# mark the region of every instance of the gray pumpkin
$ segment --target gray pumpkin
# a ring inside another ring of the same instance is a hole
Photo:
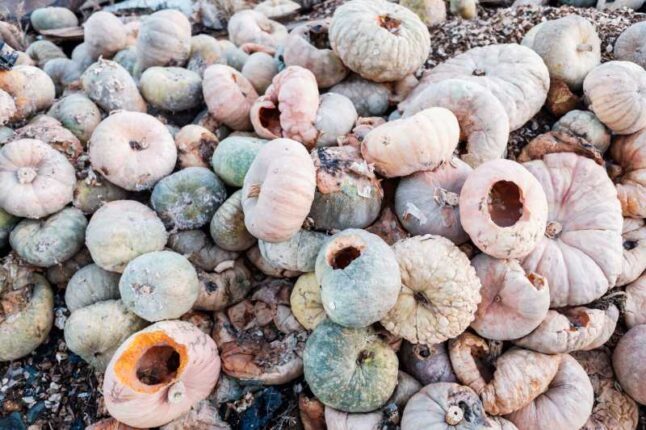
[[[241,201],[242,195],[242,190],[238,190],[229,197],[217,210],[211,219],[210,228],[210,234],[216,245],[223,249],[231,251],[243,251],[253,246],[256,242],[256,238],[249,233],[244,223],[244,214]]]
[[[370,328],[351,329],[340,326],[326,319],[316,327],[307,341],[303,357],[305,379],[315,396],[326,405],[345,412],[369,412],[381,407],[394,392],[398,378],[398,359],[393,350]]]
[[[344,96],[351,100],[359,117],[363,117],[380,116],[386,113],[390,105],[391,91],[387,84],[372,82],[354,74],[343,81],[330,88],[329,92],[339,94]]]
[[[123,189],[92,172],[93,173],[83,180],[77,180],[74,190],[73,197],[73,206],[79,209],[85,214],[92,214],[98,210],[101,206],[107,202],[118,200],[123,200],[128,198],[128,191]]]
[[[107,271],[94,264],[90,264],[79,269],[70,279],[65,290],[65,302],[69,310],[72,312],[99,302],[114,299],[120,298],[119,287],[119,282],[120,274]]]
[[[321,286],[321,296],[327,315],[338,324],[348,327],[365,327],[383,318],[395,304],[400,290],[401,282],[399,266],[393,250],[378,236],[360,229],[348,229],[336,234],[325,243],[318,254],[315,271],[317,280]]]
[[[220,142],[214,152],[212,159],[212,166],[217,175],[228,185],[236,187],[242,187],[246,173],[266,140],[261,139],[249,136],[230,136]]]
[[[289,270],[303,272],[314,272],[317,256],[327,236],[319,232],[304,230],[300,230],[287,241],[275,243],[267,242],[260,240],[258,243],[261,254],[270,264],[276,267]]]
[[[63,7],[44,7],[36,9],[31,13],[30,18],[31,23],[34,29],[39,32],[45,30],[49,30],[70,27],[74,27],[78,26],[78,20],[75,14],[70,9]]]
[[[48,112],[48,115],[60,121],[63,126],[69,130],[82,142],[87,142],[95,128],[101,121],[101,112],[95,103],[82,93],[74,93],[60,99],[52,105]]]
[[[151,204],[167,227],[172,229],[185,230],[199,228],[209,223],[215,212],[226,198],[226,190],[223,184],[215,174],[208,169],[201,167],[190,167],[181,170],[160,180],[154,187],[151,197]]]
[[[149,104],[158,109],[171,112],[175,112],[182,111],[199,107],[203,103],[202,90],[202,79],[197,73],[180,67],[150,67],[144,71],[139,80],[139,86],[143,96]]]
[[[126,266],[119,283],[120,294],[125,305],[138,316],[152,322],[168,319],[176,319],[191,309],[198,296],[199,290],[199,283],[196,271],[189,261],[181,255],[171,251],[159,251],[142,255],[134,259]]]
[[[85,237],[85,230],[87,226],[87,221],[81,210],[74,208],[67,208],[49,217],[45,221],[26,219],[20,222],[12,231],[10,235],[10,243],[12,248],[28,263],[41,267],[49,267],[68,260],[82,248]]]
[[[239,255],[238,253],[224,250],[215,245],[205,232],[198,230],[189,230],[175,233],[170,236],[168,244],[170,248],[186,257],[193,265],[207,271],[219,271],[222,267],[229,266]]]
[[[113,62],[114,61],[122,66],[133,77],[141,74],[138,69],[137,64],[137,58],[136,47],[137,46],[133,45],[128,47],[117,52],[113,58]]]
[[[5,247],[8,243],[8,239],[11,232],[16,225],[22,219],[9,214],[0,207],[0,248]]]
[[[148,323],[128,310],[120,300],[106,300],[75,310],[66,321],[64,332],[65,342],[69,349],[79,356],[97,370],[104,371],[117,348],[132,334],[146,327]]]

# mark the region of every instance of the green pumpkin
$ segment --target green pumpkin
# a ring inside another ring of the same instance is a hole
[[[398,358],[389,345],[380,338],[372,328],[346,328],[336,324],[329,320],[323,320],[314,330],[307,341],[303,357],[305,379],[315,396],[326,405],[345,412],[370,412],[384,405],[394,391],[398,381]]]
[[[107,271],[94,264],[90,264],[78,270],[71,278],[67,284],[65,291],[65,302],[69,310],[72,312],[99,302],[120,298],[119,287],[120,274]]]
[[[154,187],[151,197],[152,206],[167,227],[171,229],[186,230],[199,228],[209,223],[215,212],[226,199],[226,190],[224,185],[215,174],[205,167],[190,167],[181,170],[160,180]]]
[[[96,127],[101,121],[101,112],[96,104],[83,93],[74,93],[60,99],[52,105],[47,114],[56,119],[83,143],[87,142],[90,138],[92,133]]]
[[[203,103],[202,88],[202,79],[197,73],[180,67],[150,67],[144,71],[139,80],[139,85],[142,95],[151,106],[164,111],[173,112],[177,112],[199,107]]]
[[[75,14],[71,10],[64,7],[44,7],[36,9],[31,13],[30,18],[31,23],[34,29],[39,32],[43,30],[50,30],[78,26],[78,20]]]
[[[241,202],[242,194],[242,190],[239,190],[234,193],[218,208],[213,217],[210,224],[210,233],[216,245],[223,249],[231,251],[243,251],[253,246],[256,242],[256,238],[249,233],[244,223],[244,215]]]
[[[347,229],[331,237],[322,247],[317,258],[315,271],[317,280],[321,286],[321,296],[326,313],[335,323],[348,327],[365,327],[382,319],[395,304],[401,287],[401,282],[399,266],[394,251],[378,236],[360,229]]]
[[[15,226],[21,219],[10,214],[0,208],[0,248],[5,247],[8,243],[8,239],[11,232]]]
[[[87,220],[81,211],[76,208],[67,208],[43,220],[24,219],[12,231],[10,235],[10,246],[27,262],[38,267],[49,267],[64,262],[76,254],[83,246],[87,224]]]
[[[137,61],[136,44],[129,47],[121,50],[117,52],[113,58],[113,60],[122,66],[130,75],[134,76],[138,73],[137,66]]]
[[[273,243],[260,240],[258,241],[260,251],[265,260],[275,267],[288,270],[302,272],[310,272],[314,271],[317,256],[321,248],[327,237],[324,233],[305,230],[300,230],[288,240],[283,242]]]
[[[89,177],[84,180],[77,180],[74,190],[73,197],[73,206],[79,209],[85,214],[92,214],[98,210],[104,203],[117,200],[123,200],[128,198],[128,191],[125,190],[113,184],[101,177],[97,177],[90,179]]]
[[[256,138],[248,136],[230,136],[220,142],[214,152],[212,159],[212,165],[213,169],[222,180],[228,185],[236,187],[243,187],[244,178],[250,166],[266,140]]]

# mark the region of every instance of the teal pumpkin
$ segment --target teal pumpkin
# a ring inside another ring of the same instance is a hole
[[[20,220],[21,218],[12,215],[0,208],[0,248],[5,247],[8,243],[8,239],[11,232],[15,226]]]
[[[238,253],[224,250],[215,245],[209,236],[203,230],[187,230],[171,234],[169,238],[168,245],[171,249],[184,256],[197,268],[207,271],[214,271],[218,272],[232,263],[239,255]]]
[[[136,47],[137,46],[133,45],[121,50],[116,53],[112,60],[119,64],[133,77],[141,74],[137,67],[137,58]]]
[[[266,140],[248,136],[230,136],[221,141],[215,150],[212,159],[212,166],[217,175],[228,185],[236,187],[243,187],[244,178],[251,164],[262,147]]]
[[[209,223],[215,212],[226,199],[226,190],[224,185],[216,175],[207,168],[199,167],[190,167],[181,170],[162,179],[155,185],[151,197],[152,206],[167,227],[171,229],[186,230],[199,228]]]
[[[127,191],[115,185],[96,174],[91,178],[89,177],[83,180],[77,180],[74,190],[73,197],[73,206],[79,209],[85,214],[92,214],[98,210],[101,206],[108,202],[127,199],[128,195]]]
[[[31,13],[30,18],[31,23],[34,29],[39,32],[45,30],[57,29],[78,26],[78,20],[75,14],[71,10],[64,7],[45,7],[36,9]]]
[[[95,128],[101,121],[101,112],[95,103],[82,93],[75,93],[64,97],[54,103],[48,112],[48,115],[60,121],[62,125],[74,134],[83,143],[87,142]]]
[[[302,272],[310,272],[314,271],[317,256],[327,236],[323,233],[301,229],[287,241],[274,243],[259,240],[258,245],[263,258],[270,264],[275,267],[288,270]]]
[[[199,107],[203,103],[202,90],[202,79],[197,73],[180,67],[150,67],[144,71],[139,80],[139,86],[143,96],[149,104],[158,109],[171,112],[175,112],[182,111]]]
[[[41,267],[49,267],[66,261],[79,251],[83,245],[85,238],[85,230],[87,226],[87,221],[81,210],[74,208],[67,208],[43,220],[24,219],[12,231],[10,235],[10,245],[27,263]]]
[[[210,224],[210,234],[216,245],[223,249],[231,251],[243,251],[253,246],[256,242],[256,238],[249,233],[244,223],[244,214],[241,201],[242,195],[242,190],[239,190],[234,193],[218,208],[213,217]]]
[[[107,271],[94,264],[90,264],[83,267],[74,273],[67,284],[65,291],[65,302],[68,309],[72,312],[99,302],[120,298],[119,285],[120,274]]]
[[[393,393],[397,384],[398,376],[398,358],[389,345],[380,338],[372,328],[346,328],[338,325],[329,320],[323,320],[314,330],[307,341],[303,357],[305,379],[315,396],[326,405],[345,412],[370,412],[384,405]]]

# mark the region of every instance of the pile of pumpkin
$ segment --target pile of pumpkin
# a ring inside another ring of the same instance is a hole
[[[191,23],[181,12],[167,9],[128,23],[107,12],[95,12],[84,24],[84,40],[69,57],[47,39],[33,42],[11,70],[0,72],[0,243],[12,247],[0,266],[0,361],[14,360],[31,353],[46,339],[53,324],[53,285],[63,289],[69,314],[64,331],[67,347],[102,373],[106,408],[123,427],[195,428],[185,423],[217,405],[206,400],[218,382],[285,384],[303,376],[313,396],[300,402],[304,428],[350,429],[378,429],[384,417],[401,414],[401,429],[636,429],[639,403],[646,403],[646,225],[646,24],[634,24],[616,41],[615,60],[601,64],[600,41],[591,22],[575,15],[539,24],[522,42],[473,48],[416,77],[432,45],[426,25],[407,8],[382,0],[351,0],[338,8],[332,19],[300,24],[290,32],[255,9],[237,12],[228,23],[229,41],[191,33]],[[582,92],[588,110],[565,109],[552,131],[529,142],[514,161],[506,159],[509,133],[521,127],[545,105],[551,86],[574,97]],[[67,9],[49,8],[32,13],[36,31],[75,25],[77,17]],[[611,354],[605,345],[621,321],[629,328]]]

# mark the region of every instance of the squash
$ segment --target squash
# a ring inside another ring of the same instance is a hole
[[[57,212],[67,205],[73,199],[73,191],[76,180],[74,168],[62,154],[41,141],[33,139],[20,139],[4,145],[0,150],[0,206],[9,213],[16,216],[31,218],[41,218]]]
[[[81,250],[69,259],[57,265],[47,268],[46,273],[46,278],[51,284],[59,289],[64,289],[74,274],[82,268],[92,263],[92,259],[90,253],[85,246]]]
[[[644,49],[646,37],[646,24],[642,22],[638,22],[633,24],[622,32],[616,40],[614,46],[613,52],[615,60],[630,61],[642,67],[642,68],[646,67],[646,50]]]
[[[130,46],[126,48],[121,50],[115,54],[112,60],[120,65],[132,76],[137,78],[141,76],[141,72],[137,63],[137,54],[135,46]]]
[[[116,110],[122,110],[140,112],[146,112],[146,103],[139,92],[133,79],[127,71],[120,65],[114,61],[99,59],[98,61],[87,68],[81,77],[81,81],[83,89],[89,98],[105,111],[110,112]]]
[[[107,271],[94,264],[90,264],[77,270],[70,279],[65,289],[65,303],[68,309],[73,312],[79,309],[84,308],[96,303],[111,300],[116,300],[120,298],[118,286],[120,275],[116,273]]]
[[[202,82],[200,76],[196,73],[186,69],[178,67],[150,67],[144,71],[140,78],[139,83],[141,93],[148,103],[154,107],[165,111],[174,112],[182,111],[199,107],[203,103],[202,94]]]
[[[379,430],[386,420],[384,414],[381,410],[365,413],[348,413],[337,410],[326,405],[325,409],[324,420],[324,424],[328,430]]]
[[[274,76],[279,73],[279,63],[270,55],[263,52],[255,52],[249,56],[241,71],[242,75],[246,77],[256,90],[258,94],[263,94],[270,85]]]
[[[79,158],[83,152],[83,147],[77,138],[57,120],[47,115],[38,115],[25,126],[15,130],[15,139],[37,139],[47,144],[66,156],[71,163],[77,164]]]
[[[392,121],[375,128],[366,135],[361,145],[361,153],[367,162],[374,165],[377,172],[383,176],[389,177],[405,176],[421,170],[432,170],[450,159],[457,145],[459,136],[459,126],[455,115],[445,108],[430,108],[421,111],[411,117]]]
[[[128,262],[140,255],[162,250],[166,244],[168,236],[162,222],[157,216],[153,210],[138,202],[130,200],[119,200],[107,203],[94,213],[88,224],[86,231],[86,245],[95,263],[105,270],[122,273]]]
[[[12,97],[15,104],[15,112],[8,119],[13,122],[26,119],[39,111],[47,109],[53,104],[55,97],[55,87],[53,82],[49,76],[43,71],[37,67],[26,65],[18,65],[9,70],[0,71],[0,89],[7,93]]]
[[[616,184],[617,192],[624,216],[639,218],[646,218],[646,180],[643,176],[646,171],[646,129],[629,136],[621,136],[614,141],[610,149],[610,154],[615,164],[610,172]]]
[[[288,32],[286,28],[281,24],[268,18],[260,12],[253,10],[242,10],[237,12],[228,20],[227,29],[230,41],[234,44],[239,47],[247,43],[252,43],[274,48],[283,43],[287,36]]]
[[[646,222],[642,219],[628,218],[624,218],[622,237],[623,239],[623,268],[621,273],[617,279],[616,286],[623,286],[636,280],[646,269]]]
[[[199,291],[199,283],[195,269],[184,256],[170,251],[157,251],[141,255],[131,260],[125,268],[119,282],[119,288],[122,300],[127,308],[143,319],[153,322],[168,319],[176,319],[191,309],[197,299]]]
[[[33,10],[29,18],[32,26],[36,31],[40,32],[44,30],[48,30],[59,29],[78,26],[78,20],[75,14],[70,9],[63,7],[43,7]]]
[[[434,345],[414,344],[404,341],[399,352],[399,357],[402,369],[407,372],[424,385],[441,382],[456,382],[457,380],[450,361],[446,342],[439,343]]]
[[[251,128],[251,124],[249,116],[252,106],[258,97],[258,95],[252,85],[241,73],[229,66],[216,64],[208,67],[204,72],[203,84],[203,95],[210,114],[215,120],[235,130],[247,130]]]
[[[242,187],[244,183],[244,179],[253,161],[263,146],[268,141],[251,136],[243,135],[233,135],[222,140],[213,153],[211,160],[211,164],[214,171],[226,184],[235,187]]]
[[[103,11],[99,11],[92,14],[84,24],[84,40],[85,48],[90,58],[96,60],[102,57],[106,59],[112,58],[117,52],[125,48],[127,44],[127,33],[125,25],[116,16],[109,12]]]
[[[345,412],[370,412],[382,406],[396,389],[398,371],[398,361],[394,352],[375,332],[372,328],[346,328],[327,320],[318,324],[307,341],[303,357],[305,379],[315,396],[326,405]]]
[[[4,125],[15,115],[16,111],[16,106],[12,96],[8,93],[0,89],[0,125]]]
[[[641,324],[646,324],[646,275],[642,275],[626,287],[625,291],[626,297],[624,308],[624,320],[627,327],[632,328]]]
[[[550,289],[551,308],[586,304],[600,297],[615,284],[622,269],[622,248],[621,229],[623,221],[619,202],[616,197],[616,191],[603,168],[590,159],[567,153],[545,155],[542,159],[523,164],[538,180],[547,195],[549,214],[544,234],[534,249],[521,262],[527,272],[535,272],[546,278]]]
[[[11,232],[16,225],[21,219],[12,215],[5,211],[4,209],[0,208],[0,248],[3,248],[7,246],[9,237]]]
[[[132,426],[141,427],[157,427],[167,423],[189,411],[194,404],[206,398],[214,387],[220,374],[220,360],[216,344],[210,337],[188,322],[176,321],[163,321],[152,325],[130,336],[115,352],[108,366],[103,383],[103,391],[108,412],[118,420]]]
[[[94,129],[101,122],[101,113],[98,107],[86,96],[82,93],[73,93],[60,99],[53,104],[46,114],[60,121],[63,126],[69,130],[83,143],[88,141]]]
[[[81,43],[75,47],[72,51],[71,55],[71,59],[78,64],[80,70],[85,71],[95,60],[89,53],[88,45],[85,43]]]
[[[302,274],[296,282],[290,296],[290,306],[293,314],[296,319],[305,329],[312,330],[321,322],[326,319],[325,309],[322,302],[319,283],[316,279],[315,272]]]
[[[156,182],[173,171],[177,158],[177,150],[172,136],[163,124],[155,118],[145,113],[121,111],[114,114],[105,119],[95,128],[90,141],[88,152],[93,169],[99,172],[112,183],[130,191],[139,191],[152,188]]]
[[[67,88],[79,86],[80,82],[81,71],[77,63],[67,58],[57,58],[47,62],[43,68],[54,84],[57,96],[62,95]]]
[[[124,200],[128,198],[128,192],[125,190],[109,182],[92,171],[88,169],[86,178],[78,180],[74,189],[73,206],[79,209],[85,214],[92,214],[107,202],[118,200]]]
[[[646,72],[641,66],[627,61],[610,61],[600,65],[588,73],[583,84],[583,89],[588,102],[589,109],[594,112],[601,122],[616,134],[632,134],[646,127],[646,98],[642,94],[646,87]]]
[[[300,143],[289,139],[276,139],[263,146],[250,166],[244,179],[243,194],[241,199],[245,218],[245,225],[250,233],[257,238],[269,242],[281,242],[287,240],[298,231],[310,210],[314,195],[316,185],[314,165],[308,153]]]
[[[209,167],[214,152],[219,142],[218,137],[202,126],[190,124],[181,128],[174,137],[177,148],[178,156],[178,166],[181,168],[196,167]]]
[[[548,214],[548,202],[540,182],[523,166],[509,160],[502,159],[486,162],[475,169],[466,179],[459,198],[460,218],[464,229],[478,248],[485,253],[496,258],[522,258],[529,254],[536,246],[545,231]]]
[[[271,265],[278,268],[299,272],[310,272],[314,271],[317,256],[323,244],[327,238],[326,234],[307,230],[300,230],[286,241],[277,243],[265,242],[261,240],[257,243],[264,259]]]
[[[383,0],[353,0],[336,9],[329,30],[329,40],[333,50],[348,68],[366,79],[377,82],[396,81],[414,72],[422,66],[427,57],[430,47],[430,38],[428,30],[416,14],[406,8]]]
[[[202,78],[204,72],[210,65],[217,64],[226,64],[226,59],[224,56],[224,50],[218,40],[211,36],[206,34],[199,34],[192,37],[190,47],[190,54],[188,62],[186,66],[187,69],[196,73]]]
[[[212,241],[204,231],[200,230],[186,230],[184,231],[176,232],[170,235],[168,243],[169,248],[182,255],[188,259],[195,267],[206,271],[219,273],[233,266],[239,255],[238,253],[221,249]]]
[[[314,124],[319,133],[316,143],[316,147],[322,147],[337,146],[340,139],[351,131],[359,117],[351,100],[342,95],[334,93],[327,93],[320,96],[318,109],[316,119]]]
[[[241,201],[242,195],[242,190],[239,190],[234,193],[217,209],[212,218],[209,226],[210,234],[215,243],[223,249],[231,251],[243,251],[253,246],[256,242],[256,238],[251,235],[246,228],[244,221],[244,214]]]
[[[252,264],[257,269],[263,274],[270,277],[279,278],[292,278],[300,276],[302,273],[276,267],[270,264],[262,255],[257,244],[249,248],[245,253],[246,257]]]
[[[644,358],[644,338],[646,335],[646,325],[636,325],[627,332],[619,341],[614,351],[612,359],[614,369],[617,379],[621,385],[622,389],[637,402],[643,405],[646,401],[646,396],[643,385],[641,384],[639,375],[643,374]]]
[[[385,317],[381,319],[381,323],[388,331],[413,343],[436,344],[458,335],[464,331],[473,320],[480,298],[480,283],[473,268],[469,263],[467,256],[449,240],[440,236],[423,235],[414,237],[397,242],[393,247],[401,273],[401,288],[396,303]]]
[[[138,69],[142,72],[152,66],[183,66],[189,59],[191,43],[191,25],[187,17],[178,10],[166,9],[154,13],[142,20],[139,31],[136,44]]]
[[[285,19],[293,16],[302,6],[298,3],[290,0],[266,0],[259,3],[254,9],[255,10],[262,13],[270,19]]]
[[[25,53],[34,61],[39,68],[43,69],[48,62],[55,59],[66,59],[67,57],[63,50],[52,42],[48,40],[38,40],[30,44]]]
[[[315,270],[317,280],[321,286],[321,298],[328,317],[337,324],[351,328],[365,327],[384,318],[397,301],[401,283],[400,270],[395,252],[378,236],[359,229],[347,229],[336,234],[326,241],[318,254]],[[367,303],[365,297],[372,297]]]
[[[447,16],[446,3],[442,0],[441,1],[435,0],[401,0],[400,5],[404,6],[417,14],[427,27],[433,27],[447,20]]]
[[[390,107],[391,97],[391,89],[387,84],[372,82],[361,77],[358,75],[352,74],[341,82],[336,84],[329,89],[330,93],[338,94],[346,97],[351,100],[359,117],[371,117],[384,115]]]
[[[582,138],[594,147],[598,151],[602,154],[607,150],[610,145],[611,136],[609,131],[593,113],[589,111],[572,110],[560,118],[552,127],[552,131],[562,131],[578,137]]]

